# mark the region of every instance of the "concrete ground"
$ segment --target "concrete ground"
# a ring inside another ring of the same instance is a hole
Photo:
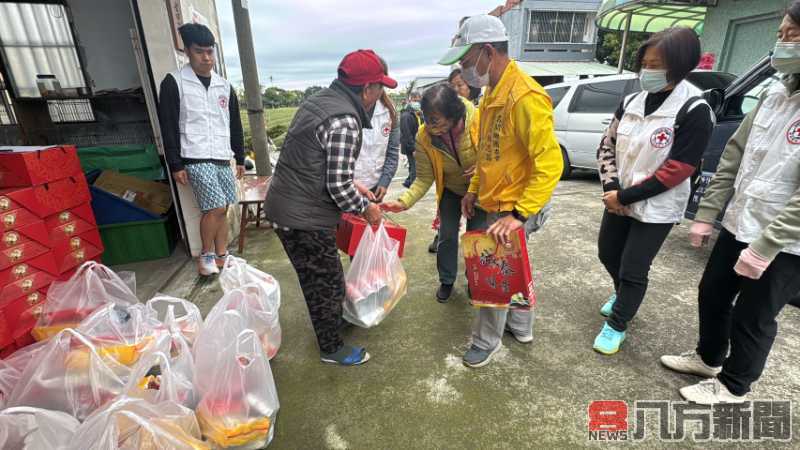
[[[591,401],[605,399],[634,400],[680,400],[678,388],[699,381],[697,377],[677,375],[660,367],[658,356],[693,349],[697,334],[696,287],[709,250],[695,250],[688,245],[686,223],[674,230],[654,264],[648,295],[619,354],[609,357],[592,352],[591,345],[603,322],[598,310],[613,288],[596,255],[596,240],[602,209],[597,178],[588,174],[560,184],[554,198],[554,215],[529,246],[539,295],[534,344],[522,346],[506,335],[503,349],[491,365],[474,371],[461,365],[474,312],[465,298],[463,279],[450,303],[442,306],[433,299],[438,282],[434,256],[427,253],[436,202],[432,193],[412,210],[394,217],[410,231],[403,262],[409,276],[408,295],[379,327],[368,330],[352,328],[345,335],[347,342],[365,345],[374,357],[367,365],[350,369],[320,364],[318,350],[297,279],[274,233],[250,228],[244,257],[252,264],[276,277],[282,285],[281,323],[284,343],[272,365],[281,403],[273,449],[369,449],[564,448],[609,446],[587,440],[587,407]],[[753,388],[755,399],[794,399],[800,390],[800,372],[795,365],[800,357],[800,313],[788,306],[780,319],[780,332],[762,380]],[[195,301],[205,314],[222,295],[216,280],[197,280],[192,264],[186,264],[162,291]],[[661,443],[654,421],[650,421],[644,447],[705,447],[792,448],[793,443]],[[793,431],[800,438],[797,417],[795,413]],[[397,194],[402,188],[397,181],[389,193]]]

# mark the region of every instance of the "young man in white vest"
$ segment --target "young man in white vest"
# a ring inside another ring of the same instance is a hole
[[[244,146],[243,133],[237,98],[229,82],[215,73],[215,38],[207,27],[197,24],[185,24],[179,28],[189,64],[167,75],[161,83],[159,102],[159,114],[167,160],[175,181],[183,185],[190,185],[195,195],[202,214],[200,225],[202,249],[198,262],[198,272],[204,276],[217,274],[227,255],[228,236],[227,207],[237,203],[236,180],[244,174]],[[230,164],[231,157],[236,158],[237,168],[235,176]]]

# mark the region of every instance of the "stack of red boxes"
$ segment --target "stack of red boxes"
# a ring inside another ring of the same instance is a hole
[[[0,148],[0,279],[0,359],[33,342],[30,332],[43,310],[48,288],[53,281],[68,279],[82,263],[88,260],[99,260],[103,247],[90,204],[90,193],[74,146]]]

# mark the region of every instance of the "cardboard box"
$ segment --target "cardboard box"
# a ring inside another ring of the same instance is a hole
[[[361,217],[351,214],[343,214],[337,230],[337,247],[351,257],[355,255],[357,249],[367,225],[367,222]],[[406,229],[388,220],[384,220],[385,227],[389,236],[399,242],[398,254],[402,259],[404,252],[404,247],[407,231]],[[377,230],[377,227],[372,228]]]
[[[81,167],[75,146],[25,147],[10,147],[0,146],[0,188],[36,186],[63,178],[65,174],[81,173]]]
[[[136,205],[143,209],[158,215],[163,215],[167,213],[172,204],[172,197],[169,186],[165,184],[156,182],[143,180],[130,176],[111,171],[103,171],[94,184],[95,187],[115,195]]]
[[[524,230],[520,229],[512,233],[511,246],[506,246],[498,243],[483,231],[474,231],[465,233],[462,238],[462,244],[472,304],[478,307],[522,309],[531,309],[535,305],[536,299]]]
[[[54,215],[49,217],[44,220],[48,238],[48,242],[52,247],[63,241],[92,230],[97,227],[92,209],[90,204],[83,204],[77,207]]]
[[[87,182],[84,175],[79,172],[59,180],[27,188],[16,188],[0,190],[0,210],[12,211],[16,209],[26,209],[39,218],[44,218],[78,206],[90,202],[91,198]]]

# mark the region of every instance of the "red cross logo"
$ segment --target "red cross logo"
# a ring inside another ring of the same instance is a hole
[[[661,149],[668,147],[673,141],[674,132],[672,128],[668,128],[664,127],[656,130],[652,135],[650,140],[651,144],[654,148]]]
[[[382,128],[382,132],[384,137],[388,137],[389,136],[391,132],[391,128],[389,124],[384,124]]]
[[[800,144],[800,120],[798,120],[792,123],[787,131],[787,139],[788,143],[795,145]]]
[[[224,96],[220,96],[218,100],[218,101],[220,108],[225,109],[227,108],[228,103],[228,99]]]

